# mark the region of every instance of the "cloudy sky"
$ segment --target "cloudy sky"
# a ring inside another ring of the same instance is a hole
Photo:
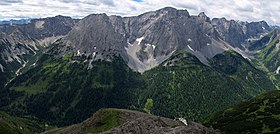
[[[217,17],[225,17],[228,19],[232,19],[244,21],[253,21],[266,20],[269,24],[274,25],[280,25],[280,0],[0,0],[0,20],[18,19],[25,18],[33,18],[48,17],[52,16],[61,15],[69,16],[77,18],[81,18],[89,14],[96,13],[106,13],[109,15],[114,15],[129,16],[138,15],[147,11],[156,10],[163,7],[169,6],[174,7],[180,9],[187,9],[192,15],[196,15],[200,12],[205,12],[210,18]]]

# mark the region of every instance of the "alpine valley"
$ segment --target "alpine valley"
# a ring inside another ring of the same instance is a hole
[[[280,27],[268,25],[265,21],[255,22],[244,22],[219,18],[210,19],[203,12],[197,15],[190,15],[187,10],[180,10],[170,7],[166,7],[155,11],[151,11],[134,17],[109,16],[105,14],[91,14],[82,19],[73,19],[69,17],[61,16],[29,20],[23,23],[6,23],[0,24],[0,133],[78,133],[210,133],[280,133],[279,89],[280,83]]]

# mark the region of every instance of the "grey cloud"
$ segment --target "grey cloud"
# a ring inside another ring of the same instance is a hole
[[[265,20],[272,25],[276,24],[280,25],[280,0],[219,0],[215,1],[205,0],[142,0],[141,3],[130,0],[0,0],[0,19],[7,18],[15,18],[20,15],[22,16],[37,17],[43,17],[61,14],[69,16],[74,16],[79,17],[94,13],[106,13],[109,15],[113,15],[115,14],[125,16],[138,15],[144,12],[158,9],[163,7],[170,6],[177,8],[183,9],[187,9],[192,15],[196,15],[200,12],[205,12],[210,18],[219,17],[225,17],[228,19],[232,19],[244,21],[252,21]]]
[[[86,1],[80,0],[57,0],[64,3],[78,3],[92,5],[97,5],[97,6],[101,4],[107,5],[110,6],[115,6],[114,1],[112,0],[84,0]]]
[[[245,12],[253,12],[255,10],[251,7],[238,7],[236,8],[238,11]]]
[[[83,2],[81,0],[57,0],[64,3],[76,3]]]
[[[113,0],[99,0],[100,2],[106,5],[110,6],[114,6],[115,5]]]
[[[24,1],[20,0],[1,0],[0,3],[0,5],[9,5],[15,3],[22,3]]]
[[[198,9],[197,5],[190,4],[180,3],[174,3],[176,4],[172,4],[176,7],[181,8],[185,8],[189,10],[197,10]]]

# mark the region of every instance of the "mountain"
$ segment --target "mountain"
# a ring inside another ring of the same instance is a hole
[[[11,25],[18,24],[26,24],[30,23],[31,19],[22,19],[18,20],[8,20],[0,21],[0,24],[7,24]]]
[[[94,112],[101,108],[106,107],[127,108],[131,107],[137,103],[137,94],[143,86],[143,81],[138,73],[134,72],[125,64],[121,58],[115,57],[112,62],[104,61],[92,61],[85,57],[75,56],[74,53],[70,53],[62,58],[58,58],[49,53],[45,53],[38,61],[35,67],[23,74],[19,76],[7,85],[8,92],[13,96],[8,99],[7,107],[1,107],[9,111],[21,115],[33,115],[45,121],[59,125],[68,125],[79,122],[89,117]],[[7,98],[3,93],[2,102]],[[92,64],[92,68],[88,69],[88,64]],[[13,91],[20,92],[17,94],[11,92]],[[13,100],[18,103],[13,103],[9,100]]]
[[[252,61],[255,66],[270,75],[271,80],[276,84],[278,89],[279,85],[279,79],[280,81],[279,72],[279,65],[280,67],[279,60],[279,49],[278,47],[280,43],[279,42],[280,37],[279,34],[279,30],[275,29],[269,33],[262,36],[258,39],[250,40],[249,51],[250,49],[255,58]]]
[[[152,68],[158,65],[171,56],[174,51],[183,49],[188,51],[195,55],[202,62],[208,66],[208,59],[213,57],[218,54],[230,49],[231,50],[238,46],[241,49],[241,43],[246,41],[247,38],[254,37],[267,32],[270,30],[266,22],[250,23],[244,24],[242,25],[234,21],[228,21],[225,19],[213,19],[212,21],[203,13],[201,13],[197,16],[190,16],[187,10],[179,10],[168,7],[156,11],[149,12],[133,17],[108,16],[105,14],[96,14],[90,15],[81,20],[63,40],[62,46],[65,46],[59,51],[62,53],[67,53],[67,50],[73,51],[88,56],[92,56],[95,60],[102,59],[106,59],[108,53],[114,53],[121,56],[128,64],[130,68],[139,72],[143,72]],[[237,41],[232,43],[231,39]],[[235,37],[239,38],[240,35],[240,39],[236,40]],[[244,52],[239,50],[240,53]]]
[[[170,118],[185,118],[189,120],[202,122],[209,116],[214,113],[258,95],[278,88],[280,77],[276,74],[271,73],[278,65],[274,66],[268,71],[269,66],[277,61],[277,40],[278,34],[263,21],[259,22],[240,22],[232,20],[229,21],[223,18],[210,19],[203,12],[196,16],[190,15],[187,10],[178,10],[174,8],[168,7],[131,17],[109,16],[105,14],[92,14],[80,20],[74,20],[68,17],[58,16],[50,18],[32,20],[30,24],[18,25],[0,25],[2,43],[0,47],[2,58],[0,62],[0,76],[3,87],[0,91],[0,110],[7,112],[15,116],[29,116],[38,118],[42,122],[60,127],[81,122],[91,116],[91,114],[102,108],[110,107],[136,110]],[[122,128],[130,127],[124,125],[111,131],[116,133]],[[266,58],[263,53],[269,54],[271,58]],[[134,121],[136,125],[144,119]]]
[[[105,133],[103,134],[110,133],[118,134],[129,133],[133,133],[137,134],[144,133],[194,133],[200,134],[204,133],[215,134],[221,133],[219,132],[220,131],[205,127],[200,124],[192,122],[184,122],[188,124],[186,125],[180,121],[152,115],[135,111],[128,110],[122,109],[113,109],[109,108],[107,109],[103,109],[99,110],[91,117],[81,123],[62,128],[55,129],[44,132],[44,134],[53,134],[70,133],[74,134],[83,133]]]
[[[280,91],[276,90],[271,92],[260,95],[248,101],[243,102],[239,104],[225,110],[219,112],[210,117],[204,124],[208,126],[212,126],[216,129],[220,129],[222,132],[229,133],[279,133],[279,120],[280,122],[279,113],[279,107],[280,103],[279,99],[280,95]]]
[[[177,48],[186,49],[193,47],[197,47],[197,49],[205,45],[209,42],[210,44],[210,38],[201,32],[204,28],[202,26],[196,27],[197,23],[196,21],[200,21],[204,24],[203,20],[197,17],[192,18],[186,10],[177,10],[173,8],[165,8],[157,11],[145,13],[139,16],[123,18],[118,16],[108,16],[105,14],[96,14],[88,16],[79,22],[76,26],[64,39],[63,46],[71,46],[74,51],[83,53],[86,55],[92,55],[96,60],[100,59],[104,59],[109,51],[121,56],[128,64],[133,69],[140,72],[147,70],[159,64],[169,57]],[[205,28],[205,32],[211,33],[212,31]],[[185,44],[193,40],[189,47]],[[191,35],[194,32],[197,36]],[[209,26],[205,23],[205,27]],[[185,27],[179,27],[183,25]],[[96,34],[101,33],[103,34]]]
[[[44,39],[48,37],[54,37],[58,36],[65,35],[69,32],[78,20],[70,18],[71,17],[62,16],[57,16],[53,17],[38,19],[33,19],[29,21],[31,22],[27,24],[15,25],[6,25],[4,24],[0,25],[0,31],[14,37],[15,38],[21,35],[24,39],[29,40],[33,40],[38,39],[36,40]],[[21,40],[17,40],[15,41],[19,41]]]
[[[270,27],[272,27],[272,29],[280,29],[280,26],[276,25],[274,25]]]
[[[2,87],[11,79],[16,75],[20,73],[21,69],[27,65],[28,61],[33,61],[34,63],[37,59],[37,55],[42,49],[68,33],[72,28],[78,20],[71,19],[70,17],[58,16],[49,18],[41,19],[35,19],[30,21],[30,23],[18,25],[11,25],[1,24],[0,27],[0,71],[2,75],[0,77],[1,80],[0,87]]]
[[[239,54],[235,52],[226,52],[217,55],[210,59],[210,63],[212,67],[207,66],[202,63],[193,55],[184,51],[176,52],[167,60],[158,66],[143,73],[144,78],[147,83],[147,88],[141,91],[140,100],[143,108],[148,99],[153,99],[153,107],[150,111],[157,115],[173,118],[183,117],[189,119],[197,121],[202,121],[213,112],[221,110],[229,106],[250,98],[251,97],[270,90],[277,89],[266,74],[262,71],[257,69],[248,61]]]
[[[255,47],[261,48],[257,54],[256,53],[257,60],[261,62],[263,65],[265,67],[271,72],[278,74],[279,72],[280,67],[279,69],[280,64],[279,59],[280,54],[279,47],[280,41],[279,43],[280,36],[280,32],[279,30],[275,30],[261,38],[261,40],[253,42],[251,46],[257,48]]]
[[[211,22],[221,36],[223,40],[224,40],[230,44],[231,46],[236,47],[240,49],[244,49],[244,46],[242,45],[246,45],[246,39],[254,38],[255,37],[259,37],[259,36],[272,30],[269,26],[265,21],[255,22],[247,23],[249,22],[240,22],[232,20],[227,20],[224,18],[213,18]]]
[[[32,115],[46,122],[61,126],[79,122],[87,118],[94,112],[103,107],[109,107],[126,108],[142,110],[149,101],[152,101],[153,107],[148,109],[149,112],[158,115],[171,118],[177,118],[182,117],[196,121],[202,121],[212,113],[223,109],[229,106],[250,98],[256,95],[276,88],[269,78],[265,73],[251,65],[251,63],[235,52],[228,52],[218,55],[211,59],[213,67],[206,66],[190,53],[185,51],[174,52],[170,58],[157,67],[143,73],[142,75],[129,68],[121,57],[114,56],[110,61],[93,61],[85,56],[77,56],[73,52],[60,58],[50,52],[58,49],[54,46],[49,53],[45,53],[38,61],[35,67],[23,74],[19,76],[7,85],[6,89],[1,98],[2,105],[2,109],[18,115]],[[93,68],[88,68],[89,63]],[[10,94],[8,97],[4,94]]]

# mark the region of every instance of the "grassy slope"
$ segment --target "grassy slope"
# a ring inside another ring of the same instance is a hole
[[[161,64],[160,66],[146,72],[143,75],[147,82],[148,88],[142,92],[140,100],[141,104],[145,104],[146,100],[150,97],[153,101],[152,113],[173,118],[184,117],[190,120],[196,120],[200,121],[213,112],[221,110],[229,106],[250,98],[260,93],[275,89],[275,88],[267,76],[261,71],[255,68],[246,60],[236,53],[228,52],[216,56],[212,59],[213,69],[200,63],[198,59],[192,55],[183,51],[180,51],[175,54],[167,61]],[[218,64],[222,66],[213,66]],[[257,81],[262,82],[260,85]],[[233,64],[228,64],[230,62]],[[233,69],[235,70],[228,70]]]
[[[110,129],[118,126],[126,122],[122,119],[120,117],[121,110],[108,108],[109,109],[103,109],[99,110],[91,117],[81,123],[73,125],[67,127],[54,129],[49,131],[46,131],[45,134],[65,133],[70,133],[68,132],[75,133],[81,133],[85,134],[88,133],[92,133],[94,134],[106,131]]]
[[[148,99],[151,98],[153,104],[148,107],[153,114],[174,118],[184,117],[190,120],[202,120],[211,113],[221,110],[229,106],[250,98],[258,94],[275,88],[264,73],[256,69],[246,60],[236,53],[231,52],[227,52],[212,59],[213,64],[218,64],[223,66],[213,66],[213,68],[204,65],[194,56],[184,51],[178,51],[171,58],[157,67],[146,72],[142,75],[132,71],[120,58],[116,57],[112,62],[100,61],[93,62],[93,69],[88,69],[87,57],[76,57],[72,52],[62,58],[55,57],[51,54],[44,54],[38,61],[36,66],[18,77],[8,85],[9,91],[12,97],[6,100],[6,106],[1,108],[19,115],[30,115],[35,116],[44,121],[62,126],[79,122],[89,117],[94,112],[103,107],[130,108],[143,110]],[[255,82],[260,80],[262,84]],[[229,65],[228,62],[235,63]],[[233,68],[235,70],[227,70]]]
[[[12,89],[9,91],[21,91],[23,95],[16,98],[16,101],[12,101],[5,109],[11,112],[19,114],[30,114],[39,118],[45,121],[61,125],[67,125],[79,122],[89,117],[94,112],[103,107],[110,107],[127,108],[136,104],[136,93],[143,83],[139,78],[140,74],[134,72],[126,66],[126,65],[121,59],[116,57],[113,62],[99,61],[92,62],[93,68],[88,70],[88,62],[83,62],[88,58],[74,56],[73,53],[70,53],[62,58],[56,58],[51,55],[46,54],[41,57],[36,66],[22,75],[18,76],[15,80],[10,83],[7,88]]]
[[[279,45],[278,47],[280,37],[278,31],[274,30],[270,34],[266,35],[270,37],[270,39],[268,43],[267,43],[265,47],[258,52],[256,56],[256,62],[260,64],[261,64],[269,70],[267,71],[274,72],[280,65],[280,54]]]
[[[44,131],[44,129],[45,129],[43,124],[39,124],[39,123],[33,120],[28,119],[24,118],[15,117],[7,114],[3,112],[0,112],[0,133],[7,134],[23,134],[38,133]]]
[[[243,133],[253,133],[251,134],[260,133],[280,133],[280,109],[279,111],[280,103],[280,91],[276,90],[256,97],[248,101],[244,102],[220,112],[215,114],[205,121],[206,126],[212,126],[217,129],[219,129],[227,133],[234,133],[238,134]]]
[[[253,63],[255,67],[259,68],[259,69],[264,71],[270,78],[274,84],[275,86],[276,84],[278,90],[280,86],[280,75],[276,73],[277,68],[280,66],[280,60],[279,39],[280,39],[279,30],[274,30],[259,40],[254,41],[251,45],[252,49],[256,47],[256,44],[261,44],[262,48],[261,46],[262,49],[256,49],[259,50],[255,55],[255,58],[252,63]]]
[[[81,123],[61,128],[59,128],[44,132],[44,134],[52,134],[71,133],[75,134],[77,133],[82,134],[86,134],[90,133],[94,134],[102,132],[104,132],[113,128],[115,128],[122,125],[128,125],[128,128],[121,128],[124,129],[131,129],[125,132],[135,133],[135,130],[139,130],[136,132],[148,133],[145,131],[147,131],[159,128],[160,127],[156,125],[164,124],[160,128],[163,129],[174,128],[178,126],[184,126],[184,125],[181,121],[166,118],[152,115],[149,114],[136,111],[129,110],[123,109],[108,108],[104,109],[100,109],[89,118]],[[137,123],[140,118],[141,122],[146,121],[144,125],[138,126],[141,125]],[[159,123],[153,123],[153,121],[157,122]]]

